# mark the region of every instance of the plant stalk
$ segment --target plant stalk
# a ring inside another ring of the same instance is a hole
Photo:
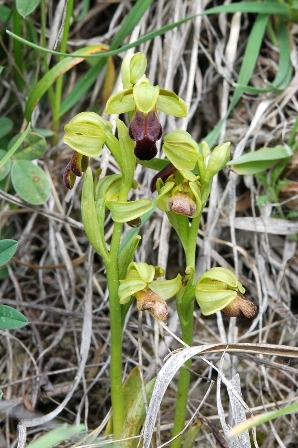
[[[172,437],[174,437],[182,431],[185,425],[189,387],[190,383],[190,371],[192,360],[190,359],[184,363],[186,368],[181,368],[179,374],[177,395],[174,420],[174,424],[172,432]],[[185,252],[186,260],[186,266],[195,269],[196,243],[201,216],[201,214],[195,218],[193,218],[189,233],[187,245]],[[193,333],[194,321],[193,317],[194,305],[194,299],[189,305],[183,314],[179,313],[179,317],[183,341],[191,347],[193,343]],[[182,434],[170,443],[170,448],[180,448],[182,445]]]

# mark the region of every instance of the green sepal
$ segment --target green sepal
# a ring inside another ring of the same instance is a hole
[[[147,67],[147,60],[145,54],[141,52],[136,52],[132,57],[130,61],[130,82],[132,85],[136,84],[139,79],[144,75]]]
[[[133,54],[127,54],[124,58],[121,65],[121,76],[124,89],[128,89],[134,86],[137,82],[144,74],[146,70],[147,66],[147,60],[145,54],[140,52]]]
[[[135,109],[135,102],[133,94],[133,90],[130,88],[131,89],[126,89],[118,92],[111,96],[107,102],[107,105],[105,111],[106,114],[119,114],[131,111]]]
[[[187,114],[187,105],[180,97],[170,90],[160,89],[159,91],[159,95],[157,100],[156,105],[157,110],[161,111],[169,115],[172,115],[176,117],[185,117]]]
[[[206,161],[210,155],[211,153],[209,146],[206,141],[202,141],[199,145],[199,155],[197,163],[198,163],[199,173],[200,178],[202,183],[203,183],[207,182],[206,177],[206,165],[207,165]]]
[[[213,314],[221,310],[230,304],[237,296],[237,292],[232,290],[218,291],[200,291],[196,289],[195,293],[196,299],[201,309],[202,314],[206,316]]]
[[[85,232],[90,243],[94,249],[105,261],[108,259],[109,255],[106,245],[104,235],[105,204],[103,199],[98,199],[95,204],[94,197],[94,188],[92,171],[90,167],[88,167],[85,173],[81,199],[81,204],[82,220]]]
[[[227,163],[230,157],[230,142],[226,142],[222,144],[215,147],[211,153],[208,163],[205,175],[205,177],[207,181],[213,178],[213,176],[226,166]]]
[[[239,290],[241,294],[245,294],[245,289],[234,274],[229,270],[225,268],[221,267],[214,267],[202,274],[197,283],[198,287],[201,285],[204,286],[204,289],[212,290],[215,289],[228,289]],[[220,285],[220,288],[217,286]]]
[[[175,296],[180,290],[182,286],[182,278],[180,274],[178,274],[174,279],[168,280],[156,280],[149,284],[151,290],[164,300],[167,300]]]
[[[193,213],[192,218],[194,218],[200,214],[202,210],[201,192],[197,182],[189,182],[189,187],[192,193],[193,197],[192,199],[193,199],[196,205],[196,210],[194,214]]]
[[[99,199],[103,199],[109,201],[114,201],[118,199],[120,186],[121,186],[122,175],[120,174],[113,174],[104,177],[100,179],[96,185],[95,190],[95,200]]]
[[[132,88],[133,86],[130,79],[130,67],[131,59],[133,58],[134,54],[132,53],[128,53],[124,58],[121,64],[121,76],[123,87],[126,90]]]
[[[179,130],[168,133],[165,137],[163,143],[162,149],[169,161],[179,170],[190,170],[194,169],[198,159],[199,155],[199,149],[198,145],[192,138],[188,132]]]
[[[128,268],[129,270],[128,275],[135,270],[138,274],[139,277],[143,280],[148,283],[150,283],[156,278],[160,277],[164,275],[164,270],[158,266],[156,266],[150,265],[144,262],[132,262],[130,266]]]
[[[153,205],[151,199],[141,199],[135,201],[125,202],[121,202],[107,201],[106,204],[107,207],[110,211],[112,215],[113,222],[124,223],[130,221],[141,216],[147,212],[151,209]]]
[[[98,115],[92,112],[83,112],[78,114],[64,127],[66,134],[63,138],[63,142],[79,153],[89,157],[98,157],[101,153],[103,144],[105,143],[106,135],[106,129],[110,129],[110,123],[104,120]]]
[[[146,77],[140,84],[134,86],[133,90],[133,94],[136,106],[136,107],[140,112],[147,113],[155,109],[155,107],[159,94],[159,86],[153,86]]]
[[[116,121],[120,146],[121,150],[121,154],[123,162],[123,167],[122,171],[123,181],[124,184],[131,188],[131,185],[128,185],[128,183],[131,183],[131,179],[133,179],[136,163],[136,158],[134,152],[134,148],[135,144],[133,140],[129,136],[129,132],[127,127],[121,120],[117,119]]]

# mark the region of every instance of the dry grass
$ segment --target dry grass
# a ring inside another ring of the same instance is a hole
[[[52,196],[43,207],[29,207],[14,197],[2,191],[1,227],[9,228],[11,236],[19,242],[17,254],[9,268],[10,277],[0,284],[1,303],[15,306],[26,315],[31,324],[18,331],[0,332],[0,378],[4,399],[1,403],[1,420],[0,447],[16,447],[17,423],[19,419],[40,417],[52,411],[68,396],[69,400],[55,422],[83,422],[91,429],[100,428],[109,411],[109,315],[104,267],[96,255],[93,268],[86,238],[80,222],[80,185],[69,194],[61,183],[62,173],[70,155],[60,137],[59,145],[49,148],[43,163],[52,180]],[[259,314],[252,322],[245,319],[229,320],[221,315],[204,318],[196,306],[195,344],[218,343],[255,343],[297,346],[297,310],[298,284],[297,241],[293,236],[298,230],[297,222],[285,219],[273,220],[270,216],[277,208],[268,204],[261,208],[256,205],[257,196],[266,193],[261,185],[251,177],[240,177],[226,169],[215,181],[198,240],[198,274],[215,265],[227,267],[235,271],[247,290],[247,297],[259,306]],[[148,76],[153,83],[174,91],[187,101],[190,113],[186,119],[160,116],[165,133],[178,128],[189,131],[198,141],[204,138],[221,117],[225,115],[240,65],[253,17],[244,15],[239,24],[228,14],[197,18],[137,49],[147,54],[149,61]],[[298,83],[295,75],[284,93],[253,96],[245,93],[221,131],[220,142],[231,140],[233,153],[239,155],[245,151],[284,142],[288,138],[298,111],[297,93]],[[261,355],[225,356],[220,352],[204,356],[217,368],[221,368],[228,379],[236,373],[240,375],[243,397],[252,412],[256,413],[281,407],[294,400],[296,395],[298,366],[295,359]],[[141,317],[133,306],[126,324],[124,336],[123,371],[127,374],[140,362],[146,380],[157,374],[168,351],[178,348],[179,344],[145,313]],[[167,269],[169,278],[184,270],[184,260],[177,236],[170,229],[166,216],[157,211],[141,231],[143,239],[137,254],[138,260],[158,264]],[[73,25],[69,50],[95,42],[108,43],[131,7],[130,1],[114,2],[94,2],[84,21]],[[217,2],[174,0],[153,1],[135,32],[133,38],[211,6]],[[204,397],[211,381],[217,379],[216,371],[198,356],[193,363],[193,380],[189,398],[189,418],[201,403],[199,414],[209,419],[220,429],[214,386],[208,396]],[[291,415],[260,427],[257,432],[259,447],[298,447],[297,416]],[[266,38],[252,80],[253,85],[264,85],[264,79],[273,79],[276,71],[278,54]],[[175,404],[175,381],[172,382],[160,409],[160,440],[168,441]],[[65,122],[77,112],[94,108],[101,113],[103,109],[101,94],[104,78],[100,76],[93,90],[64,117]],[[153,172],[138,166],[136,177],[140,185],[136,194],[150,198],[149,185]],[[216,443],[209,426],[205,424],[195,446],[202,447],[215,447]],[[170,330],[179,336],[179,326],[173,300],[168,323]],[[38,127],[51,128],[51,117],[46,106],[37,119]],[[115,171],[113,162],[105,151],[103,159],[93,164],[105,171]],[[70,90],[84,68],[74,68],[66,91]],[[44,425],[28,429],[28,440],[42,433]],[[84,346],[84,332],[92,329],[91,346]],[[292,26],[291,30],[294,47],[297,42],[297,26]],[[229,411],[228,400],[223,391],[222,396],[225,413]],[[92,316],[86,311],[92,299]],[[120,58],[114,57],[115,64],[119,68]],[[283,204],[285,214],[290,203]],[[7,102],[2,111],[11,109]],[[49,36],[54,23],[49,22]],[[56,2],[49,2],[54,11]],[[9,85],[9,80],[4,80],[3,86]],[[293,173],[297,177],[297,165]]]

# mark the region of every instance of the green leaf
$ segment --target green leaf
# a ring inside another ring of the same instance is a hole
[[[39,0],[16,0],[16,5],[18,13],[24,18],[35,10],[39,3]]]
[[[42,204],[47,201],[50,195],[50,184],[48,179],[45,173],[39,166],[35,165],[29,161],[25,160],[16,160],[13,165],[11,173],[11,178],[13,186],[16,191],[22,199],[29,203],[34,205],[38,205]]]
[[[29,121],[31,117],[33,111],[40,99],[43,95],[57,79],[65,73],[76,65],[85,60],[87,56],[100,52],[108,48],[104,45],[101,44],[82,48],[72,53],[72,57],[67,57],[61,61],[57,63],[54,67],[49,70],[34,87],[30,93],[25,107],[25,116]]]
[[[22,314],[18,311],[8,306],[4,305],[0,305],[0,328],[3,329],[13,329],[20,328],[27,324],[28,322],[27,318]]]
[[[242,433],[247,430],[272,420],[276,418],[298,412],[298,402],[296,402],[277,410],[266,412],[257,416],[254,416],[248,419],[234,427],[232,429],[229,434],[234,437]]]
[[[25,139],[30,130],[31,124],[29,123],[26,129],[23,134],[21,134],[17,140],[11,148],[6,152],[5,156],[1,159],[0,160],[0,168],[11,158],[21,144]]]
[[[270,4],[260,3],[249,3],[250,7],[254,6],[257,8],[263,8],[267,6],[267,13],[258,15],[253,25],[246,47],[242,63],[237,81],[237,85],[233,94],[227,113],[224,118],[222,118],[204,140],[206,140],[210,147],[214,146],[222,128],[223,124],[242,96],[243,90],[243,86],[247,85],[252,75],[257,59],[258,59],[261,46],[269,17],[270,12],[269,11],[271,5],[288,9],[285,5],[278,4],[271,2]],[[242,5],[245,9],[245,3],[235,3],[237,4],[223,5],[224,6],[238,7]],[[212,11],[216,8],[212,8],[208,11]],[[227,12],[233,12],[232,10]]]
[[[61,442],[65,443],[65,440],[85,430],[85,426],[83,424],[71,426],[67,424],[63,424],[59,426],[59,427],[40,437],[39,438],[25,447],[28,448],[51,448]]]
[[[0,166],[0,180],[4,179],[8,174],[10,172],[11,166],[11,160],[7,160],[4,164],[5,165]],[[6,156],[7,152],[6,150],[0,149],[0,161]]]
[[[10,119],[6,117],[0,117],[0,139],[7,135],[12,130],[13,126],[13,121]]]
[[[288,148],[281,146],[277,146],[272,148],[263,148],[256,151],[245,154],[238,158],[227,163],[227,165],[230,165],[235,172],[242,175],[247,174],[255,174],[263,171],[270,168],[280,160],[285,158],[289,158],[290,154]]]
[[[134,401],[130,406],[127,411],[125,420],[121,434],[120,438],[126,439],[135,436],[136,434],[140,434],[141,428],[144,423],[146,415],[146,409],[145,405],[143,392],[142,388],[138,387],[138,392],[137,396]],[[150,401],[155,383],[156,379],[154,377],[151,381],[146,384],[145,388],[145,392],[147,401]],[[136,439],[129,440],[129,448],[136,448],[139,441],[137,437]]]
[[[9,239],[5,239],[0,241],[0,266],[4,265],[5,264],[12,258],[15,253],[17,249],[17,245],[18,245],[17,241]]]
[[[45,138],[38,134],[33,132],[29,132],[19,147],[15,152],[12,157],[14,159],[32,160],[37,159],[44,155],[47,149],[47,144]],[[8,146],[8,150],[13,146],[20,136],[21,135],[15,135],[11,140]]]

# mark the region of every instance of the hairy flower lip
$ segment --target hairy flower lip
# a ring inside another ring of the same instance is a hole
[[[170,198],[168,202],[168,205],[171,212],[182,215],[182,216],[186,216],[190,217],[193,216],[196,211],[196,206],[195,202],[186,194],[178,193],[177,194]]]
[[[136,157],[142,160],[151,160],[157,154],[156,141],[160,139],[162,135],[162,128],[159,121],[156,111],[152,110],[147,113],[144,113],[138,110],[137,109],[129,126],[129,134],[132,140],[136,141],[135,152]]]
[[[168,315],[168,308],[165,300],[164,300],[149,288],[148,289],[142,290],[135,294],[137,301],[137,308],[141,311],[149,311],[154,318],[158,320],[166,320]]]

